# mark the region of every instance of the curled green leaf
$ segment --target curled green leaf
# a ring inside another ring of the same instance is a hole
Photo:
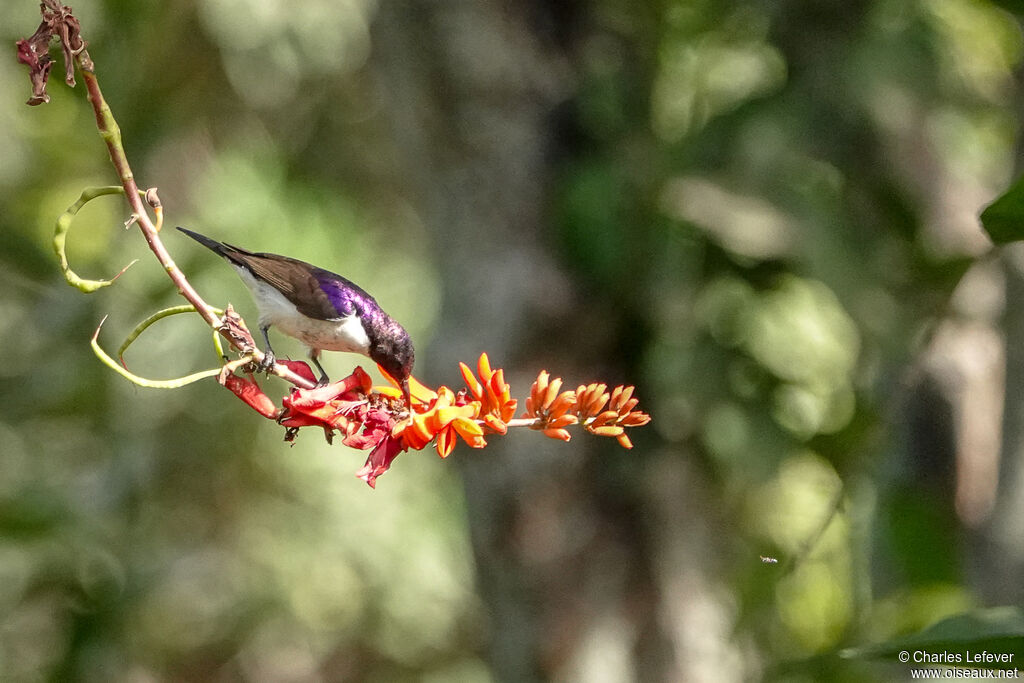
[[[191,374],[184,377],[168,380],[153,380],[136,375],[127,370],[105,352],[98,343],[98,336],[107,316],[105,316],[97,328],[91,340],[91,346],[95,354],[104,364],[136,385],[149,388],[172,389],[181,387],[204,378],[217,376],[221,371],[220,367]]]
[[[54,249],[59,261],[62,273],[69,284],[85,293],[92,293],[99,289],[110,285],[136,261],[132,261],[113,277],[107,280],[93,280],[81,278],[70,268],[66,252],[66,246],[67,234],[78,212],[86,203],[100,196],[115,194],[124,194],[122,186],[101,186],[87,188],[83,191],[78,200],[67,209],[56,222],[53,243]]]

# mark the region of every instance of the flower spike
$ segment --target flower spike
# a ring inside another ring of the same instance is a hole
[[[606,384],[594,383],[563,391],[564,381],[541,370],[525,402],[526,412],[522,418],[514,418],[517,402],[512,397],[502,369],[492,367],[486,352],[477,359],[476,372],[464,362],[458,365],[466,388],[457,392],[445,385],[433,390],[411,377],[412,406],[407,406],[397,381],[384,373],[391,386],[373,386],[369,375],[359,366],[347,377],[332,384],[311,389],[294,389],[283,399],[280,411],[249,379],[229,374],[225,385],[263,416],[274,418],[286,429],[286,440],[293,440],[301,428],[313,426],[323,429],[328,441],[338,432],[346,446],[371,452],[357,476],[372,486],[402,451],[424,449],[432,443],[439,457],[448,458],[460,440],[471,448],[485,448],[488,435],[505,435],[511,427],[528,427],[550,438],[567,442],[572,438],[568,428],[579,424],[590,434],[615,438],[624,448],[633,448],[625,429],[649,423],[650,416],[638,410],[633,386],[617,386],[609,392]],[[310,368],[303,361],[287,361],[288,368],[300,376],[313,376]]]

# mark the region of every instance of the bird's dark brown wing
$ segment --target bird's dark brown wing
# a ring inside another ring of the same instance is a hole
[[[337,309],[312,273],[312,266],[296,259],[270,254],[254,253],[232,247],[233,252],[227,257],[239,265],[248,269],[257,278],[264,281],[279,291],[305,316],[322,320],[338,319],[348,313]]]

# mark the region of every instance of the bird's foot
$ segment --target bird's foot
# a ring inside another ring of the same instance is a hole
[[[325,386],[330,383],[328,375],[318,360],[319,351],[315,351],[310,353],[310,359],[315,365],[320,374],[316,384],[317,388]]]
[[[263,359],[257,364],[257,371],[269,374],[272,372],[277,361],[274,352],[269,350],[264,353]]]

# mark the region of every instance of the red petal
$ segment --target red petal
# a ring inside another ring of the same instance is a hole
[[[294,373],[312,382],[316,382],[316,377],[308,364],[303,361],[291,360],[284,360],[278,359],[277,362],[285,366]]]
[[[368,394],[372,388],[372,378],[359,366],[357,366],[349,377],[356,382],[354,389],[357,386],[363,394]]]
[[[371,488],[375,488],[375,479],[388,470],[393,461],[404,449],[401,440],[388,436],[380,442],[376,448],[372,451],[363,467],[355,475],[366,482]]]
[[[318,408],[323,406],[333,399],[337,397],[340,393],[334,383],[325,386],[312,389],[293,388],[290,394],[282,400],[285,405],[304,412]]]
[[[251,407],[265,417],[272,419],[278,417],[278,408],[270,398],[262,391],[254,380],[232,374],[225,378],[224,385],[236,395]]]
[[[386,438],[388,434],[375,431],[370,433],[365,432],[361,434],[355,433],[347,436],[343,439],[342,443],[348,447],[363,450],[378,446],[382,439]]]
[[[325,422],[316,418],[302,414],[289,414],[280,420],[280,424],[287,428],[295,428],[309,426],[315,426],[328,427]]]

